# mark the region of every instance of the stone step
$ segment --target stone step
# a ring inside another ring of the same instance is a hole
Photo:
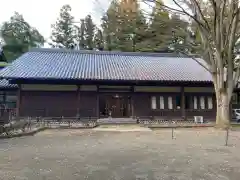
[[[141,126],[137,124],[133,125],[125,124],[120,124],[116,125],[112,124],[113,125],[100,125],[98,126],[99,127],[93,128],[93,130],[98,131],[105,131],[122,132],[147,132],[152,131],[152,130],[146,127]]]
[[[144,126],[137,124],[100,124],[102,125],[98,125],[98,127],[105,128],[135,128],[144,127]]]
[[[98,119],[97,122],[99,124],[136,124],[136,119],[130,118],[101,118],[103,119]]]

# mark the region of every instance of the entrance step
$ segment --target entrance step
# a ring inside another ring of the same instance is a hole
[[[148,132],[152,131],[152,130],[146,127],[141,126],[137,124],[123,124],[113,125],[109,125],[103,124],[105,125],[100,125],[92,130],[99,131],[105,131],[122,132]]]
[[[110,118],[102,118],[97,120],[97,122],[99,125],[106,124],[110,124],[108,125],[115,124],[137,124],[136,119],[130,118],[114,118],[108,117]]]

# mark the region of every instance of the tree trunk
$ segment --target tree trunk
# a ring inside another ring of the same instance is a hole
[[[230,122],[230,106],[228,94],[225,92],[219,92],[219,90],[216,94],[216,102],[217,106],[216,119],[216,127],[221,128],[227,128],[229,126]]]

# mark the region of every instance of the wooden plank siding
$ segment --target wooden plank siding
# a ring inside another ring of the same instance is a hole
[[[82,92],[81,90],[80,99],[80,117],[95,117],[99,116],[97,114],[98,109],[97,108],[97,92]]]
[[[215,96],[210,88],[192,88],[170,87],[136,87],[124,86],[120,87],[116,86],[113,87],[109,86],[80,86],[74,85],[69,86],[45,85],[38,86],[32,85],[24,85],[22,92],[21,90],[20,116],[41,116],[58,117],[62,116],[67,117],[75,117],[78,115],[81,117],[100,117],[100,106],[99,99],[103,99],[105,95],[113,96],[117,94],[129,98],[129,110],[128,115],[138,117],[157,117],[165,119],[180,119],[184,116],[193,120],[193,116],[203,116],[209,119],[214,119],[216,110],[215,99],[213,99],[213,109],[208,108],[207,98]],[[204,97],[205,101],[205,108],[201,110],[200,103],[200,97]],[[152,109],[151,98],[156,96],[156,109]],[[178,102],[182,95],[189,97],[188,102]],[[194,110],[193,99],[195,95],[198,99],[197,109]],[[160,109],[160,96],[162,96],[164,100],[164,109]],[[168,98],[172,97],[172,109],[168,109]],[[189,107],[180,108],[187,103]],[[184,89],[184,92],[180,91]]]
[[[77,113],[77,101],[76,92],[61,92],[41,91],[22,91],[21,96],[22,94],[21,101],[22,99],[20,110],[20,115],[23,116],[44,116],[44,117],[48,116],[52,117],[59,116],[75,116]]]

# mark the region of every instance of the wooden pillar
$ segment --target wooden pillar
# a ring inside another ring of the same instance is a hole
[[[99,86],[97,86],[97,93],[96,106],[96,112],[97,118],[100,118],[100,112],[99,110],[100,106],[99,108],[100,104],[99,91]]]
[[[181,114],[184,119],[186,118],[185,107],[185,98],[184,87],[181,87]]]
[[[3,104],[6,105],[7,105],[7,100],[6,102],[7,96],[7,94],[5,90],[3,93]]]
[[[77,95],[76,93],[77,99],[76,97],[77,101],[76,106],[77,106],[77,110],[76,115],[77,113],[77,118],[80,118],[80,90],[81,86],[79,85],[77,85]]]
[[[134,114],[134,86],[131,86],[131,94],[130,98],[131,108],[131,115],[133,119],[135,115]]]
[[[22,94],[21,92],[22,90],[21,84],[18,84],[18,88],[19,86],[17,93],[17,100],[16,113],[16,117],[19,118],[20,116],[21,104],[22,96],[21,98]]]

